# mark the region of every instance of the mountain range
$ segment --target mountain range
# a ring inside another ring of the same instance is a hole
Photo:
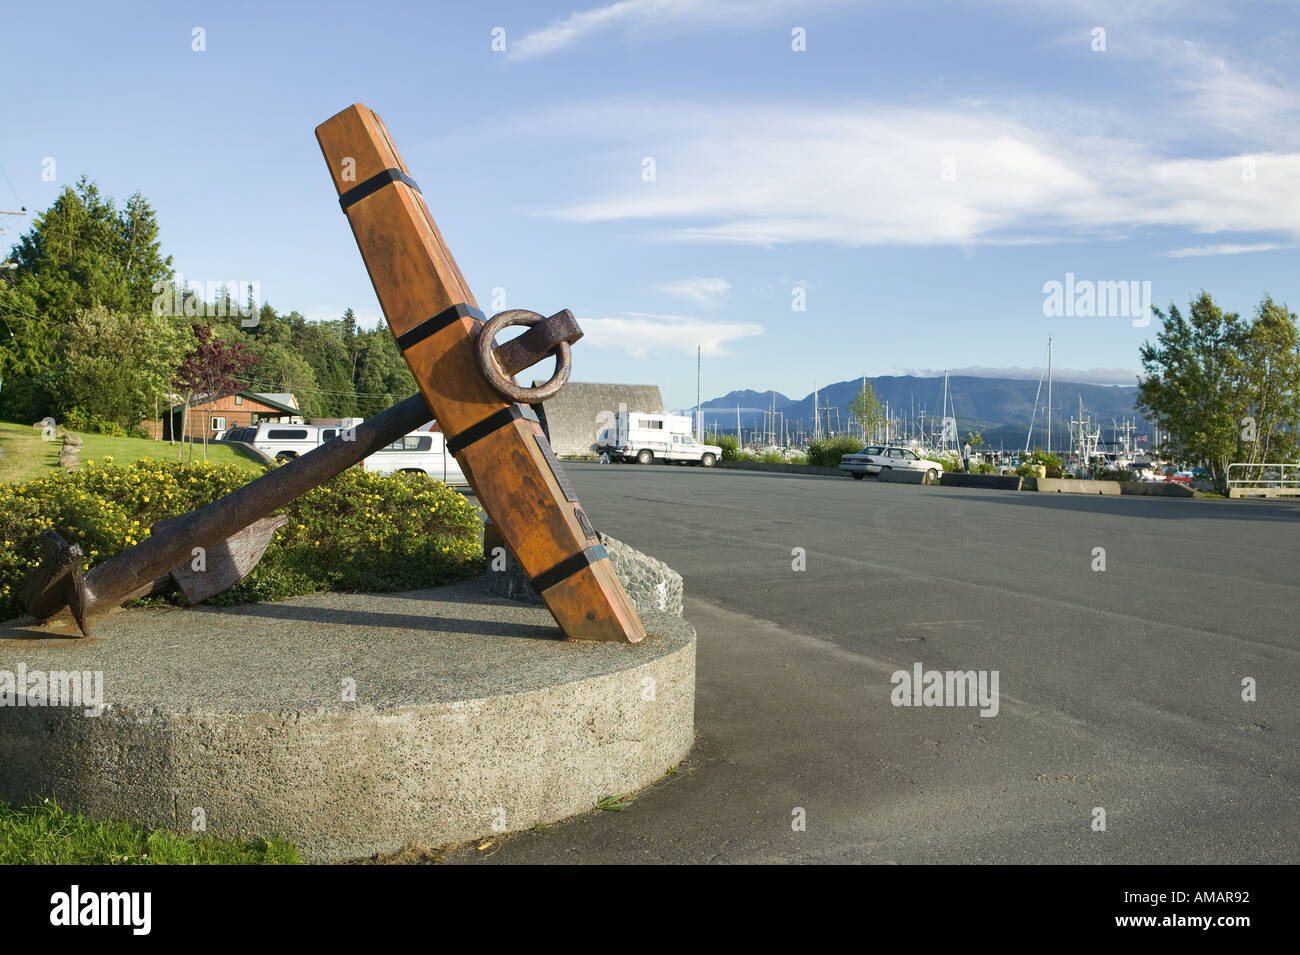
[[[1037,398],[1034,444],[1041,447],[1045,438],[1047,383],[1034,380],[949,376],[948,389],[960,436],[964,439],[969,431],[980,431],[987,447],[1023,447]],[[1053,424],[1052,446],[1057,449],[1067,441],[1068,419],[1078,416],[1080,399],[1086,415],[1102,428],[1103,440],[1111,440],[1112,420],[1134,419],[1138,435],[1151,434],[1151,427],[1136,408],[1137,386],[1110,386],[1061,381],[1052,382]],[[747,431],[763,427],[764,413],[772,409],[781,413],[790,431],[812,431],[814,419],[814,393],[797,400],[779,392],[744,389],[702,403],[702,414],[705,430],[735,431],[738,408],[741,428]],[[942,377],[884,376],[866,379],[883,405],[888,401],[891,418],[899,425],[942,417],[944,382]],[[827,427],[827,405],[831,429],[845,428],[849,425],[848,406],[862,389],[862,378],[828,384],[816,391],[824,431]],[[694,407],[677,412],[694,416]]]

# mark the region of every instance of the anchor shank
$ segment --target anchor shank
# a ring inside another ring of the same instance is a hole
[[[155,535],[93,568],[86,576],[87,614],[114,607],[130,594],[144,588],[181,563],[189,563],[194,547],[210,548],[333,477],[428,421],[430,414],[422,395],[414,395],[356,426],[352,441],[340,435],[198,510],[167,521]]]

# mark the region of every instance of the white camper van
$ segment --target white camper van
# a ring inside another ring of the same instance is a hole
[[[705,467],[712,467],[721,459],[721,447],[697,443],[692,433],[691,418],[684,416],[630,412],[618,412],[613,417],[613,423],[597,435],[598,449],[615,461],[635,461],[641,464],[649,464],[657,460],[695,463]]]

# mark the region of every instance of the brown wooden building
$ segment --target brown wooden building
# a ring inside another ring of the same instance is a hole
[[[304,421],[295,396],[289,393],[256,393],[249,391],[239,391],[232,394],[213,398],[205,397],[196,398],[190,406],[184,434],[189,437],[212,440],[219,434],[231,428],[256,424],[263,421],[300,424]],[[152,437],[164,439],[181,438],[185,409],[183,404],[176,404],[158,421],[145,422],[144,426]]]

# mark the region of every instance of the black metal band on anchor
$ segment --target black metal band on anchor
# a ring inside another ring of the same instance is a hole
[[[480,310],[462,303],[450,307],[405,332],[396,338],[397,347],[404,352],[414,345],[433,335],[464,317],[469,317],[481,325],[486,319]]]
[[[566,580],[591,565],[608,557],[606,549],[600,544],[595,544],[564,560],[550,569],[532,578],[530,582],[535,592],[539,594],[553,586]]]
[[[364,181],[340,195],[339,200],[341,208],[345,213],[350,206],[392,182],[401,182],[422,194],[418,185],[409,175],[397,168],[388,168]]]
[[[446,440],[446,449],[454,455],[473,443],[516,420],[526,418],[518,405],[512,404],[464,430],[455,436]]]

